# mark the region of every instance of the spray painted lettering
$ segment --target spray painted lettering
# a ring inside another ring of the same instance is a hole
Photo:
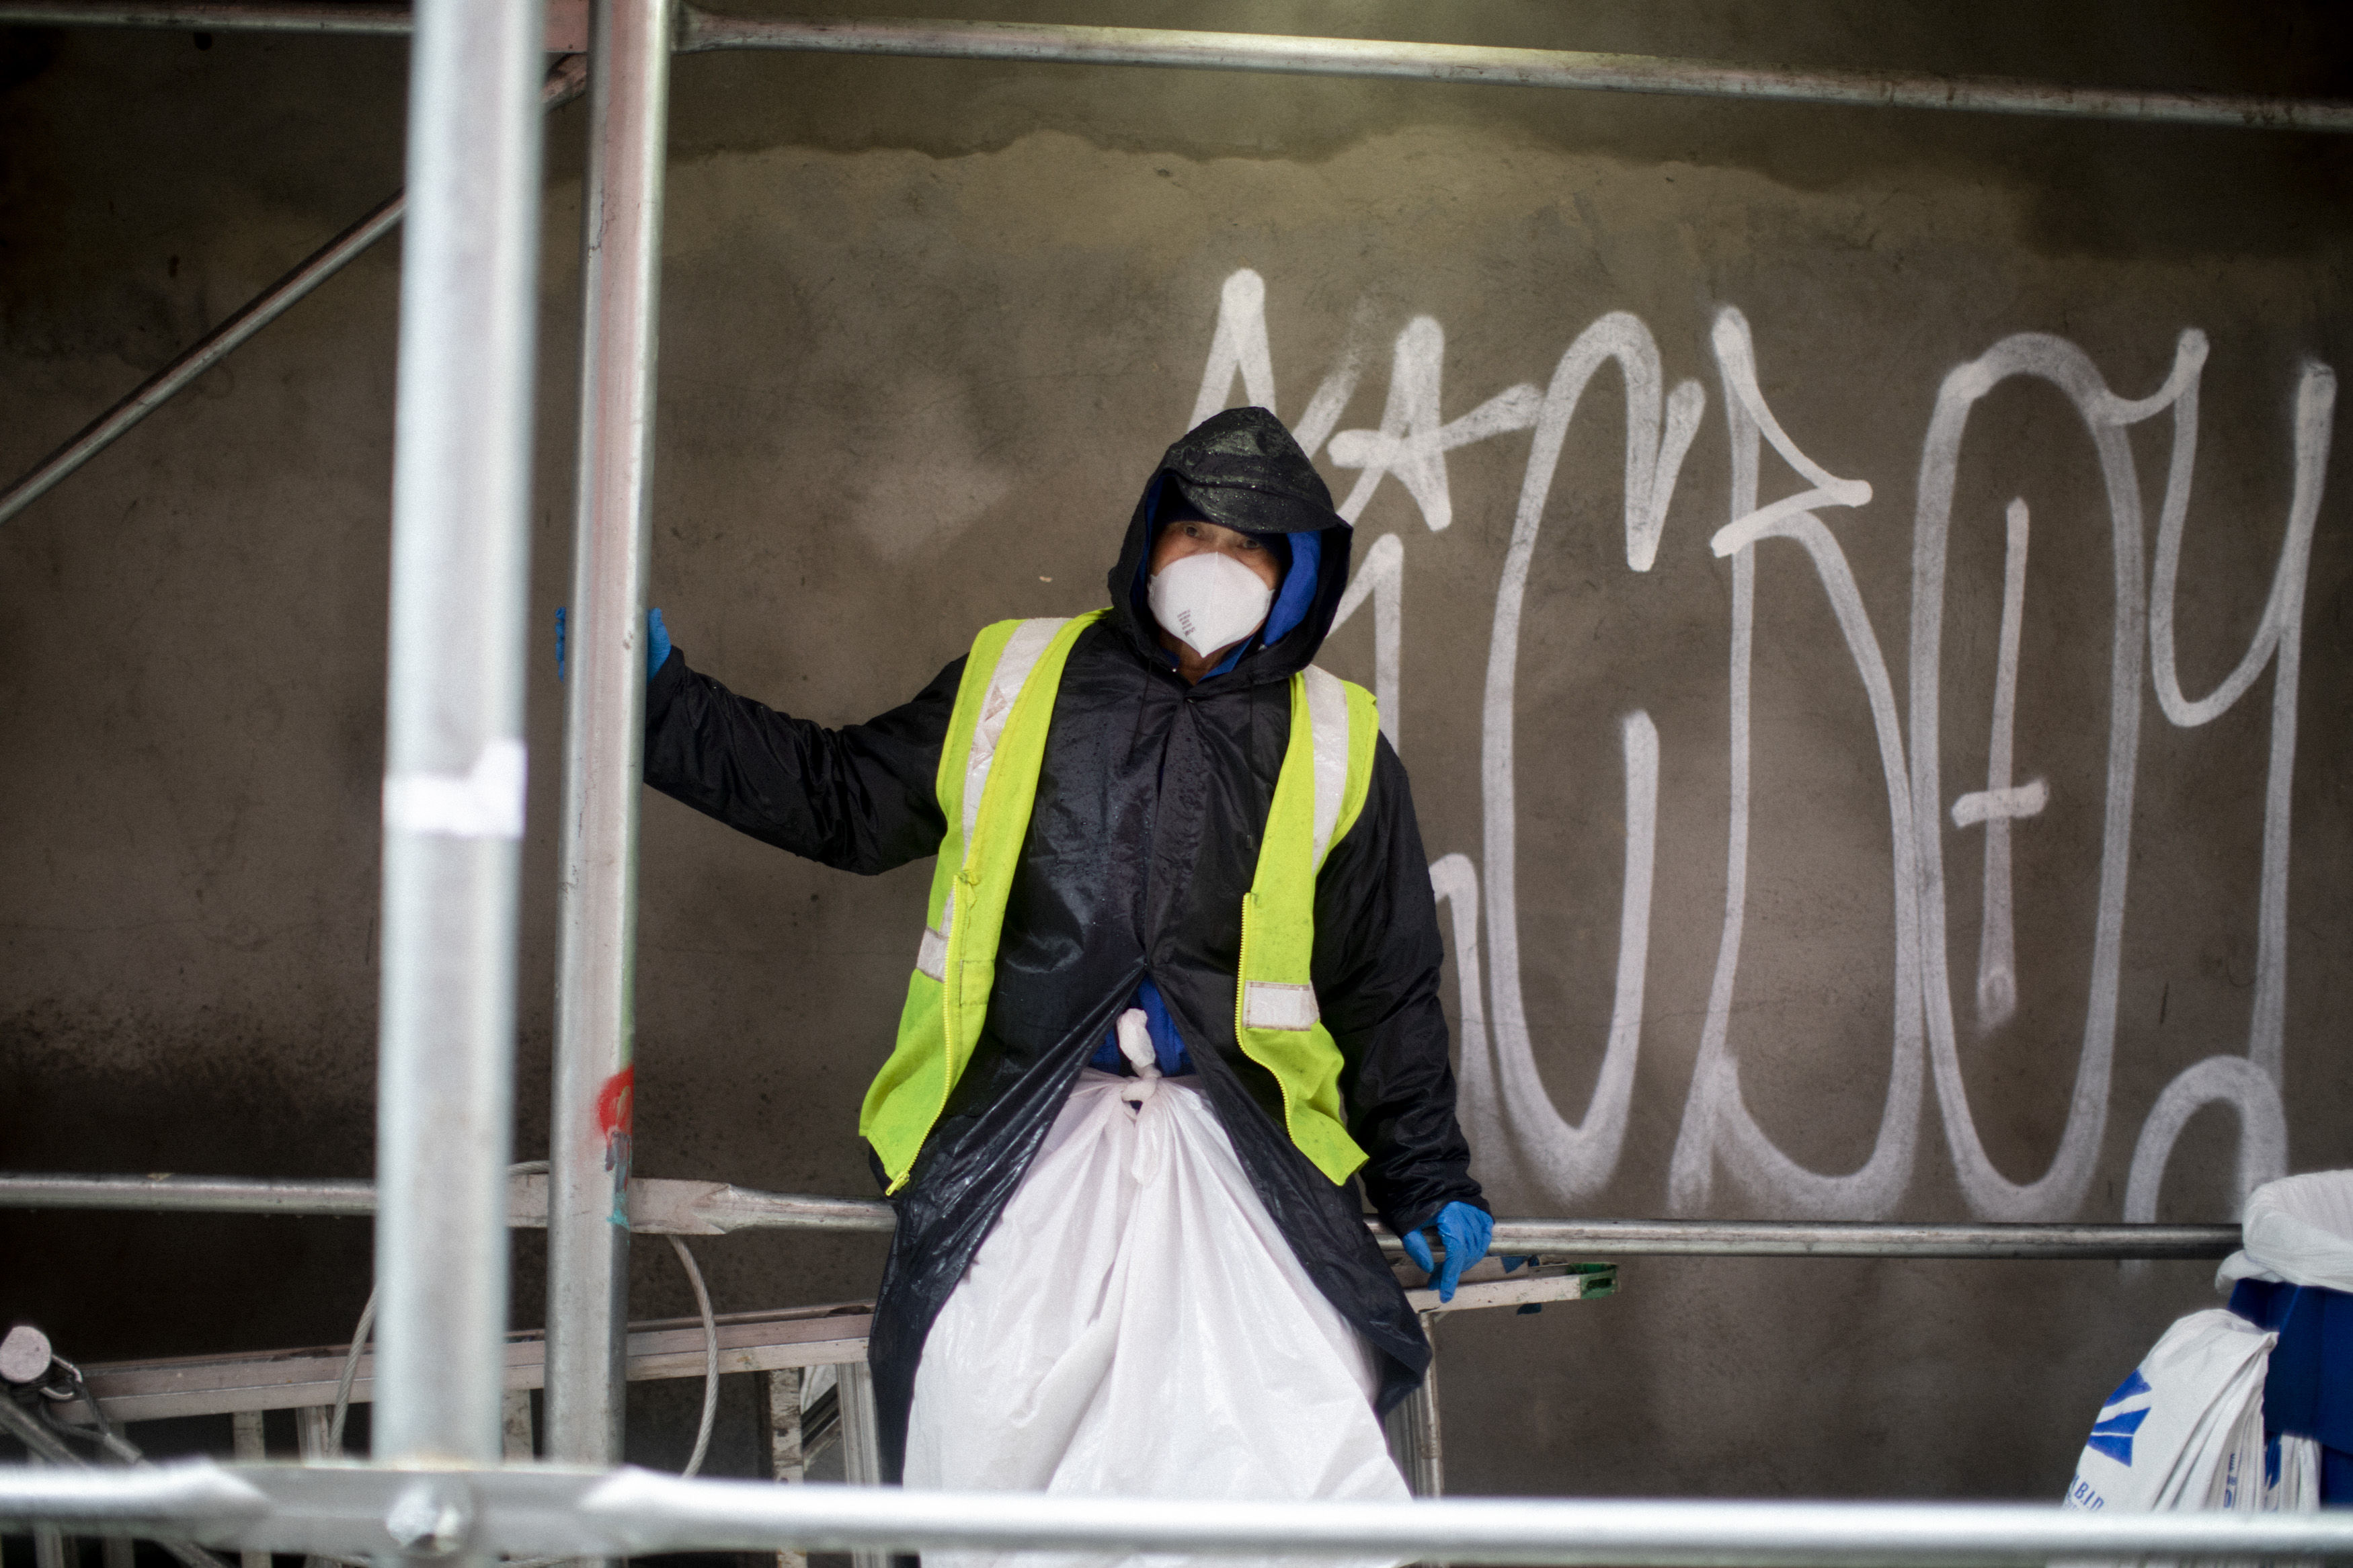
[[[2283,1173],[2286,900],[2303,596],[2328,454],[2336,377],[2326,365],[2306,364],[2295,395],[2291,514],[2262,618],[2240,663],[2213,691],[2194,701],[2182,691],[2175,657],[2176,592],[2194,468],[2205,336],[2184,331],[2165,384],[2139,400],[2116,395],[2080,347],[2043,333],[2010,335],[1946,376],[1923,444],[1914,533],[1907,734],[1883,646],[1839,541],[1819,513],[1867,503],[1872,485],[1828,472],[1782,426],[1760,391],[1750,323],[1725,308],[1710,339],[1733,454],[1730,515],[1710,547],[1731,562],[1730,782],[1725,911],[1700,1049],[1667,1174],[1672,1208],[1704,1212],[1726,1178],[1757,1205],[1795,1217],[1884,1217],[1902,1201],[1916,1164],[1923,1081],[1931,1087],[1955,1175],[1973,1214],[2002,1221],[2066,1220],[2084,1209],[2107,1127],[2144,669],[2169,723],[2193,729],[2229,710],[2268,668],[2274,674],[2252,1014],[2246,1053],[2211,1056],[2166,1088],[2139,1130],[2129,1167],[2123,1217],[2148,1221],[2174,1144],[2194,1110],[2221,1103],[2238,1116],[2238,1191]],[[1452,926],[1461,992],[1461,1114],[1482,1171],[1567,1208],[1609,1183],[1621,1161],[1642,1031],[1658,820],[1659,731],[1639,708],[1621,719],[1626,840],[1614,1007],[1583,1120],[1563,1117],[1540,1079],[1522,992],[1515,839],[1514,688],[1526,579],[1570,423],[1595,372],[1614,362],[1624,384],[1627,439],[1622,486],[1627,567],[1647,573],[1656,562],[1678,478],[1707,401],[1696,380],[1667,387],[1653,334],[1637,316],[1613,311],[1588,326],[1565,351],[1547,386],[1513,385],[1450,422],[1440,416],[1444,328],[1418,316],[1397,337],[1378,428],[1339,429],[1368,355],[1363,316],[1293,426],[1304,447],[1358,475],[1339,510],[1354,521],[1386,479],[1395,477],[1433,532],[1454,521],[1446,453],[1525,429],[1535,432],[1493,611],[1481,742],[1484,870],[1457,852],[1430,868]],[[1972,408],[2016,377],[2044,381],[2066,397],[2093,440],[2107,498],[2115,586],[2102,850],[2088,993],[2066,1127],[2046,1171],[2013,1183],[1989,1158],[1962,1083],[1947,956],[1944,820],[1980,833],[1982,903],[1972,1011],[1980,1030],[2001,1025],[2019,1007],[2010,869],[2012,830],[2045,810],[2052,786],[2012,777],[2030,521],[2023,500],[2009,505],[1987,784],[1946,802],[1938,771],[1945,577],[1959,456]],[[1871,712],[1888,801],[1894,914],[1890,1085],[1871,1154],[1853,1171],[1819,1173],[1776,1147],[1746,1107],[1733,1024],[1747,893],[1756,553],[1793,545],[1803,552],[1835,617]],[[1228,278],[1193,419],[1227,405],[1239,378],[1244,398],[1279,411],[1261,278],[1246,268]],[[1377,692],[1392,744],[1398,738],[1408,550],[1392,532],[1365,550],[1335,625],[1372,603]],[[2144,507],[2128,432],[2170,412],[2172,438],[2152,572],[2144,561]],[[1759,499],[1767,448],[1804,487],[1768,503]]]

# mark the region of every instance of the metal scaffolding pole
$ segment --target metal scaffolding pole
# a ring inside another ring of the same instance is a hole
[[[1812,69],[1620,53],[1151,28],[933,19],[718,16],[690,5],[683,11],[680,51],[747,48],[1073,64],[1214,69],[1719,98],[1863,107],[1947,110],[2005,114],[2336,132],[2353,132],[2353,103],[2232,94],[2153,91],[1883,70]]]
[[[2293,1512],[2088,1510],[2043,1504],[1494,1498],[1415,1501],[1281,1501],[1091,1497],[1011,1491],[961,1493],[873,1487],[681,1479],[631,1469],[606,1472],[534,1466],[450,1471],[440,1479],[470,1502],[467,1551],[622,1556],[698,1551],[1058,1551],[1108,1557],[1133,1554],[1717,1568],[1747,1563],[1788,1568],[2045,1564],[2090,1561],[2343,1562],[2353,1558],[2353,1515],[2340,1510]],[[0,1522],[52,1520],[77,1534],[182,1534],[217,1548],[350,1553],[385,1552],[408,1478],[361,1467],[222,1466],[201,1459],[127,1471],[0,1467]]]
[[[1504,1219],[1496,1223],[1491,1249],[1496,1253],[1585,1254],[1597,1257],[1674,1256],[2078,1260],[2218,1258],[2239,1248],[2241,1226],[2221,1225],[1601,1220]],[[1382,1232],[1383,1247],[1398,1251],[1398,1244]]]
[[[0,524],[8,521],[342,269],[399,224],[406,207],[406,193],[396,193],[234,313],[220,325],[62,445],[0,496]],[[541,100],[549,110],[571,100],[586,84],[585,61],[575,52],[551,69]],[[400,8],[400,32],[407,32],[406,6]]]
[[[0,1207],[142,1212],[253,1213],[283,1215],[343,1216],[371,1215],[375,1210],[375,1185],[367,1180],[206,1177],[157,1173],[149,1175],[36,1173],[0,1174]]]
[[[584,217],[585,311],[574,578],[570,602],[557,991],[548,1205],[546,1452],[550,1458],[589,1464],[618,1459],[624,1411],[638,813],[647,659],[645,610],[650,519],[663,184],[672,0],[596,0],[591,44],[590,134]]]
[[[542,130],[541,0],[422,0],[411,54],[407,155],[409,206],[403,257],[395,452],[380,1009],[375,1458],[399,1465],[496,1464],[501,1454],[501,1361],[507,1318],[507,1176],[512,1116],[517,887],[526,778],[522,734]],[[463,1500],[422,1479],[396,1509],[400,1544],[419,1552],[448,1551],[462,1530]]]
[[[406,0],[0,0],[0,25],[111,26],[227,33],[276,32],[346,37],[406,37],[413,31],[414,16]],[[582,53],[586,47],[588,0],[543,0],[549,28],[546,47],[550,53]]]
[[[0,498],[0,523],[4,523],[48,491],[190,383],[198,378],[397,226],[405,207],[405,195],[397,192],[284,276],[173,362],[54,451]]]
[[[2237,1224],[2151,1224],[1546,1219],[1498,1217],[1491,1250],[1501,1256],[1847,1258],[2068,1261],[2221,1258],[2240,1248],[2242,1232]],[[373,1212],[374,1189],[360,1183],[173,1176],[24,1174],[0,1174],[0,1207],[192,1211],[344,1215]],[[722,1183],[639,1179],[628,1190],[632,1227],[640,1231],[712,1236],[758,1228],[888,1233],[896,1222],[891,1205],[876,1200],[763,1193]],[[539,1224],[542,1177],[516,1177],[515,1225]],[[1393,1256],[1402,1246],[1384,1226],[1371,1225],[1377,1241]]]
[[[683,52],[746,48],[1075,64],[1217,69],[1894,108],[2337,133],[2353,132],[2353,102],[2242,94],[2145,90],[1887,70],[1815,69],[1619,53],[1169,29],[910,18],[734,16],[707,12],[681,5],[678,48]],[[377,5],[333,6],[261,0],[199,5],[148,0],[0,0],[0,22],[372,32],[400,30],[400,7]]]
[[[411,6],[401,0],[13,0],[0,10],[0,25],[76,26],[170,28],[215,32],[267,31],[345,36],[407,36],[413,29]]]

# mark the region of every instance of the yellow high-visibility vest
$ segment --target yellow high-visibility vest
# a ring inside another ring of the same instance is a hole
[[[895,1047],[866,1093],[858,1130],[880,1155],[894,1194],[906,1183],[982,1033],[1008,900],[1033,807],[1056,693],[1070,650],[1081,633],[1107,612],[1100,610],[1074,618],[999,622],[978,634],[965,667],[937,772],[936,796],[946,823]],[[1291,677],[1291,736],[1268,816],[1251,887],[1245,898],[1234,1016],[1240,1047],[1280,1084],[1287,1131],[1295,1145],[1335,1184],[1343,1183],[1367,1157],[1348,1133],[1338,1086],[1344,1058],[1322,1022],[1311,976],[1315,879],[1330,848],[1355,823],[1367,794],[1378,728],[1374,698],[1363,689],[1312,667]]]

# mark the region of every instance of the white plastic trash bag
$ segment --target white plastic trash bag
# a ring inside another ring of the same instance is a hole
[[[2222,1309],[2190,1313],[2174,1323],[2102,1406],[2063,1501],[2081,1510],[2269,1511],[2280,1504],[2265,1495],[2262,1397],[2268,1354],[2277,1337]]]
[[[2353,1171],[2331,1171],[2285,1177],[2261,1185],[2248,1197],[2243,1218],[2243,1247],[2219,1266],[2216,1289],[2228,1293],[2243,1279],[2353,1294]],[[2281,1432],[2265,1505],[2284,1511],[2318,1510],[2323,1460],[2318,1442],[2311,1436]]]
[[[2309,1436],[2283,1432],[2276,1439],[2277,1459],[2267,1475],[2264,1511],[2316,1511],[2321,1507],[2320,1491],[2323,1460],[2319,1442]]]
[[[1034,1163],[932,1328],[915,1381],[904,1475],[908,1488],[1214,1500],[1407,1499],[1371,1405],[1377,1383],[1366,1346],[1308,1278],[1249,1181],[1215,1115],[1189,1081],[1157,1078],[1140,1011],[1122,1018],[1122,1048],[1143,1076],[1129,1079],[1084,1069]],[[1015,1564],[1172,1568],[1185,1558],[924,1552],[925,1568],[1007,1568]],[[1255,1560],[1220,1557],[1214,1563],[1241,1568]]]
[[[2333,1171],[2287,1177],[2260,1185],[2248,1198],[2243,1219],[2242,1249],[2227,1258],[2218,1271],[2217,1289],[2227,1292],[2236,1280],[2248,1278],[2353,1293],[2353,1171]]]

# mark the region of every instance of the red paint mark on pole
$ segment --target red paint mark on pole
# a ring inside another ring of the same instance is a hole
[[[634,1068],[632,1064],[613,1074],[600,1089],[596,1103],[596,1111],[600,1131],[609,1138],[617,1132],[626,1137],[633,1132]]]
[[[596,1103],[597,1123],[606,1142],[605,1168],[613,1173],[613,1207],[607,1220],[625,1228],[628,1226],[627,1191],[633,1154],[634,1064],[612,1075],[600,1089]]]

